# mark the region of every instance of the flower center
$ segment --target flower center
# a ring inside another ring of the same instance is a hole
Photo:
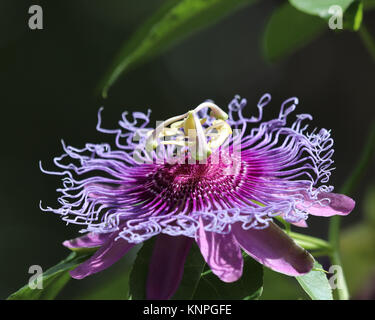
[[[227,155],[221,155],[220,163],[212,163],[209,157],[206,164],[166,164],[159,166],[152,176],[152,184],[149,189],[153,194],[158,195],[169,202],[179,202],[181,199],[185,203],[192,200],[196,203],[196,209],[202,208],[206,206],[203,202],[208,201],[212,204],[212,200],[226,198],[222,196],[235,192],[242,183],[243,179],[246,175],[246,165],[234,157]]]

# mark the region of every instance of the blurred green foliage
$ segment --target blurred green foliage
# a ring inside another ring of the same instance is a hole
[[[323,20],[317,17],[305,14],[293,7],[288,3],[286,3],[275,9],[267,24],[263,38],[263,54],[266,59],[271,62],[275,62],[286,57],[315,39],[326,29],[326,22]]]
[[[348,283],[349,289],[353,296],[359,293],[367,285],[367,281],[375,274],[375,194],[375,184],[367,192],[364,198],[365,207],[364,218],[361,222],[342,231],[340,241],[342,256],[342,261]],[[358,214],[358,212],[353,212],[353,214]]]
[[[99,87],[102,93],[103,97],[107,97],[108,91],[121,75],[139,65],[160,54],[192,34],[216,22],[239,8],[256,2],[255,0],[235,0],[231,1],[219,0],[204,1],[200,0],[185,0],[181,1],[169,0],[145,22],[141,25],[129,40],[125,42],[103,79]],[[285,3],[276,8],[266,27],[263,39],[263,44],[264,57],[268,60],[274,62],[291,54],[312,41],[328,28],[328,21],[334,13],[329,9],[333,6],[340,6],[343,13],[343,28],[347,30],[358,31],[361,26],[363,14],[363,1],[355,0],[290,0],[289,3]],[[372,9],[372,0],[368,0],[365,9]]]
[[[184,39],[193,33],[216,22],[240,7],[255,2],[255,0],[167,0],[147,21],[143,23],[129,40],[124,44],[104,78],[100,87],[103,96],[106,97],[109,89],[121,74],[163,52],[175,44]]]

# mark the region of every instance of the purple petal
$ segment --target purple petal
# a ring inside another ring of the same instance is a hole
[[[200,222],[201,225],[198,231],[197,243],[205,260],[210,267],[213,273],[217,275],[223,282],[233,282],[237,280],[241,277],[243,268],[243,259],[240,248],[238,244],[231,233],[227,234],[221,234],[204,230],[202,219]]]
[[[302,219],[301,220],[293,222],[286,220],[288,222],[298,227],[305,228],[309,227],[308,226],[307,222],[305,221],[307,220]],[[282,213],[282,218],[285,219],[285,215],[283,214]]]
[[[322,201],[322,206],[318,203],[313,203],[306,199],[302,205],[297,205],[298,208],[306,211],[310,214],[318,216],[323,216],[327,217],[335,215],[347,215],[353,210],[355,205],[355,201],[346,195],[333,193],[320,193],[317,198]],[[329,200],[322,200],[327,199]]]
[[[83,263],[70,272],[71,276],[76,279],[81,279],[85,277],[101,271],[109,267],[116,262],[132,248],[136,244],[129,243],[125,240],[121,238],[115,240],[118,235],[118,231],[114,233],[112,233],[108,240],[101,246],[91,258],[87,260]]]
[[[80,237],[78,237],[74,239],[64,241],[63,244],[66,247],[70,249],[87,248],[91,248],[98,247],[102,245],[109,239],[111,234],[109,233],[95,233],[91,232],[84,235]]]
[[[147,284],[147,299],[156,300],[163,300],[171,298],[177,289],[182,278],[184,269],[184,264],[192,243],[194,239],[182,236],[171,236],[163,234],[160,234],[156,240],[150,263]]]
[[[305,228],[309,227],[308,226],[307,222],[305,221],[307,220],[302,219],[301,220],[296,222],[292,222],[292,224],[298,227]]]
[[[255,229],[243,230],[241,223],[237,223],[232,226],[232,231],[235,238],[243,249],[252,257],[259,262],[275,271],[289,275],[296,276],[307,273],[312,269],[314,260],[308,252],[299,246],[283,231],[276,225],[274,223],[270,222],[268,227],[264,229]]]

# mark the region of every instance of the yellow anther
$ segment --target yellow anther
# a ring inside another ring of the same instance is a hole
[[[224,111],[219,108],[212,108],[212,112],[211,110],[210,115],[212,117],[214,117],[219,120],[223,120],[224,121],[228,119],[228,114],[224,112]]]
[[[175,122],[170,125],[170,128],[174,128],[172,129],[178,128],[182,128],[184,125],[185,120],[182,120]]]
[[[212,126],[206,129],[206,135],[211,137],[210,142],[209,140],[208,144],[211,149],[215,149],[219,148],[232,133],[231,127],[225,121],[221,120],[215,120]],[[215,128],[216,132],[212,132]]]
[[[158,139],[160,134],[163,130],[164,129],[171,124],[176,122],[186,117],[187,113],[184,114],[179,116],[177,116],[173,117],[165,121],[160,124],[153,130],[152,130],[147,139],[146,144],[146,150],[149,152],[157,148],[158,144],[157,138]]]
[[[228,119],[228,114],[226,113],[219,107],[213,103],[211,102],[204,102],[195,108],[194,111],[197,112],[205,108],[207,108],[211,109],[210,116],[215,118],[217,119],[224,120],[224,121]]]

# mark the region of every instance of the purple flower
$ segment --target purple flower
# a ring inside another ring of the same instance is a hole
[[[150,113],[134,112],[132,121],[127,119],[127,113],[123,112],[120,129],[108,130],[101,128],[101,109],[98,116],[97,131],[115,135],[116,150],[112,150],[109,144],[86,144],[82,150],[63,144],[65,153],[53,160],[59,172],[42,171],[63,176],[63,187],[58,190],[60,207],[55,209],[50,207],[44,209],[61,215],[64,222],[84,225],[85,236],[62,243],[68,248],[99,247],[94,255],[71,272],[73,278],[80,279],[109,267],[123,256],[136,244],[157,236],[150,264],[147,285],[147,299],[168,299],[174,294],[182,277],[185,259],[194,241],[198,244],[203,257],[212,270],[222,281],[233,282],[241,278],[243,266],[241,249],[262,264],[276,271],[293,276],[304,274],[312,270],[313,258],[273,222],[273,217],[280,216],[288,222],[304,227],[308,214],[321,216],[346,215],[354,208],[354,200],[344,195],[332,193],[333,187],[327,185],[332,169],[333,140],[326,129],[308,131],[304,121],[313,119],[309,114],[299,114],[291,125],[287,126],[287,116],[295,110],[298,98],[291,98],[282,103],[278,118],[249,127],[249,124],[259,123],[262,119],[263,109],[271,100],[270,94],[265,94],[257,104],[259,116],[247,118],[242,114],[247,101],[236,96],[229,105],[228,115],[209,100],[193,110],[163,122],[154,129],[147,128]]]

